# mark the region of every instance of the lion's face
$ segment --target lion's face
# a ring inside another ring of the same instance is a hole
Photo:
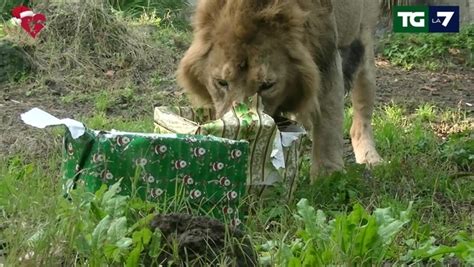
[[[266,113],[273,115],[284,96],[287,83],[289,60],[286,50],[275,42],[261,42],[260,45],[239,47],[223,44],[218,44],[211,49],[208,55],[204,75],[205,85],[211,97],[218,116],[222,115],[229,110],[233,102],[240,101],[259,93],[264,101]]]
[[[231,1],[206,0],[201,2],[197,8],[193,41],[180,63],[177,74],[177,80],[195,105],[214,107],[218,118],[229,111],[233,103],[258,94],[262,97],[265,113],[273,116],[275,112],[299,109],[302,110],[314,97],[319,77],[318,68],[312,59],[312,55],[304,45],[303,28],[306,20],[305,14],[298,5],[294,5],[289,2],[266,0],[262,1],[235,0]]]

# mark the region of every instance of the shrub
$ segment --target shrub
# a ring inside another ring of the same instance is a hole
[[[436,33],[404,34],[394,34],[388,37],[384,43],[383,56],[387,57],[393,64],[401,66],[407,69],[420,68],[424,68],[432,70],[437,70],[443,67],[451,65],[462,65],[470,67],[474,66],[474,61],[472,53],[474,50],[474,25],[470,25],[462,28],[460,32],[456,34]]]

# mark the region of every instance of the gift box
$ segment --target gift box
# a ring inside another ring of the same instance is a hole
[[[120,181],[120,194],[136,196],[147,200],[164,203],[173,199],[175,203],[181,202],[200,215],[209,215],[226,220],[234,225],[238,225],[242,217],[238,207],[245,194],[245,187],[248,164],[249,142],[241,140],[234,140],[210,136],[183,134],[134,133],[115,131],[100,131],[88,129],[80,122],[68,119],[61,120],[39,109],[34,109],[22,115],[22,119],[28,124],[40,128],[56,125],[65,125],[67,129],[63,141],[62,173],[66,195],[79,184],[83,184],[88,191],[95,192],[104,184],[109,186]]]
[[[261,198],[267,196],[274,197],[277,191],[272,189],[280,188],[284,198],[288,201],[292,198],[299,172],[303,149],[302,145],[307,135],[304,129],[298,126],[295,122],[282,117],[273,118],[263,112],[262,100],[256,95],[245,102],[237,103],[221,118],[217,119],[214,112],[211,108],[200,108],[168,106],[159,106],[155,107],[154,117],[155,133],[174,133],[207,135],[234,140],[245,140],[249,142],[249,148],[247,172],[246,193]]]

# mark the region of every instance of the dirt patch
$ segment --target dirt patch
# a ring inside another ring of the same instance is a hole
[[[163,264],[173,259],[173,249],[175,243],[180,259],[187,259],[191,262],[198,260],[198,266],[216,265],[220,264],[219,258],[223,252],[234,264],[231,266],[257,266],[257,256],[248,238],[245,237],[244,233],[237,229],[226,229],[225,225],[219,221],[211,218],[178,213],[158,215],[152,220],[150,225],[152,229],[159,229],[164,238],[165,245],[163,250],[156,260],[158,264]],[[147,258],[149,264],[151,259]]]
[[[377,64],[377,83],[376,102],[378,106],[390,103],[401,104],[412,110],[422,104],[429,103],[444,108],[462,109],[470,114],[474,113],[474,90],[472,86],[474,79],[474,71],[461,69],[442,72],[434,72],[414,70],[410,71],[389,65],[386,61],[378,59]],[[61,96],[54,90],[29,91],[20,85],[17,86],[9,86],[0,92],[0,151],[0,155],[9,156],[21,153],[44,155],[45,151],[51,150],[51,136],[43,131],[24,125],[20,118],[20,114],[34,107],[39,107],[60,118],[64,117],[77,118],[81,116],[91,116],[95,111],[93,102],[79,102],[71,104],[64,103]],[[164,93],[163,104],[167,98],[175,98],[180,96],[174,83],[155,88],[138,86],[140,95],[144,98],[139,98],[129,105],[111,110],[107,115],[112,117],[120,115],[132,119],[137,116],[144,115],[152,116],[154,104],[158,104],[153,96]],[[173,80],[173,70],[176,66],[178,60],[169,60],[167,74],[169,80]],[[78,92],[78,94],[85,94],[88,92]]]
[[[432,104],[438,107],[460,109],[471,113],[474,112],[474,89],[473,85],[474,79],[474,70],[459,68],[455,70],[435,72],[415,70],[408,71],[397,67],[391,66],[390,63],[383,59],[377,59],[377,92],[376,97],[377,104],[382,105],[392,102],[397,104],[401,104],[410,109],[416,108],[420,105],[425,103]]]

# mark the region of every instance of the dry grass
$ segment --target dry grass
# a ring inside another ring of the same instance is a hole
[[[155,66],[159,59],[160,52],[158,48],[152,46],[149,37],[138,30],[129,26],[125,20],[114,14],[110,6],[92,1],[82,1],[78,3],[63,3],[46,7],[37,5],[36,9],[47,15],[47,23],[45,28],[35,40],[24,34],[10,34],[14,42],[23,46],[30,56],[35,66],[38,82],[47,84],[56,83],[70,90],[81,91],[91,88],[114,88],[122,84],[124,80],[138,82],[145,80],[144,75]]]

